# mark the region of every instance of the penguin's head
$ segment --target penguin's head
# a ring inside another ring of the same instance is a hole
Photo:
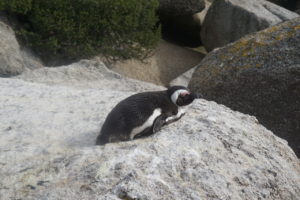
[[[193,100],[197,98],[201,98],[202,96],[202,95],[194,93],[190,91],[189,90],[189,89],[183,86],[171,86],[167,91],[167,93],[169,97],[174,104],[178,106],[185,106],[193,102]]]

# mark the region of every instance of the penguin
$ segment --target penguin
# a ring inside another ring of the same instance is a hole
[[[183,86],[172,86],[166,90],[160,91],[138,93],[128,97],[117,104],[111,111],[106,118],[106,119],[96,140],[96,145],[103,145],[107,143],[126,141],[149,136],[159,131],[162,127],[178,120],[185,114],[185,107],[193,102],[197,98],[201,98],[201,95],[192,92],[187,88]]]

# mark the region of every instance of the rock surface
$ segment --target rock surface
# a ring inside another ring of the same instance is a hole
[[[205,0],[205,9],[200,12],[196,14],[200,21],[201,26],[203,25],[204,21],[204,20],[209,9],[213,1],[214,0]]]
[[[98,88],[110,90],[114,90],[117,88],[122,91],[141,92],[139,91],[154,90],[159,88],[162,89],[165,87],[158,86],[150,83],[143,83],[142,85],[140,81],[130,79],[125,77],[106,68],[106,67],[97,57],[93,60],[82,60],[79,62],[64,66],[58,67],[44,67],[44,68],[31,71],[27,71],[16,77],[15,78],[24,80],[32,82],[44,83],[48,85],[60,85],[77,87],[82,88]]]
[[[262,124],[279,136],[287,140],[298,156],[300,156],[300,69],[300,18],[295,19],[269,28],[256,34],[245,37],[234,43],[212,52],[206,56],[195,71],[189,86],[194,90],[202,93],[208,99],[213,100],[226,105],[233,109],[256,116]]]
[[[118,62],[112,65],[111,68],[112,70],[117,72],[128,77],[136,79],[153,83],[158,85],[162,85],[167,86],[172,80],[200,63],[204,56],[204,54],[185,48],[170,43],[162,40],[155,50],[153,55],[149,58],[142,62],[138,60],[133,59],[122,62]]]
[[[11,28],[10,26],[3,22],[1,17],[0,19],[0,73],[0,77],[7,77],[17,75],[21,73],[27,69],[34,69],[43,67],[43,66],[40,60],[35,57],[29,50],[21,48],[18,43],[14,32]]]
[[[182,16],[191,15],[202,11],[205,7],[205,0],[184,0],[186,1],[178,0],[159,0],[159,4],[158,13],[160,16],[161,17],[168,18],[178,16]]]
[[[294,153],[287,145],[285,141],[277,137],[258,123],[254,117],[235,112],[224,106],[204,100],[196,100],[181,120],[164,128],[158,133],[148,138],[121,143],[109,144],[103,147],[95,146],[94,143],[104,119],[113,106],[122,99],[134,93],[136,83],[147,89],[149,84],[128,79],[122,83],[125,87],[113,86],[119,77],[99,78],[97,82],[101,87],[89,87],[84,80],[93,69],[97,75],[108,72],[101,63],[98,67],[85,66],[88,60],[70,66],[74,70],[82,66],[87,72],[76,73],[63,67],[39,70],[33,76],[23,75],[18,79],[0,78],[0,199],[41,199],[54,200],[63,198],[67,200],[86,199],[110,200],[115,199],[220,199],[300,199],[300,164]],[[70,83],[69,78],[78,80],[78,84]],[[46,83],[32,83],[27,80]],[[112,87],[106,87],[111,80]],[[51,86],[48,76],[53,79]],[[82,74],[80,79],[74,78]]]
[[[293,18],[300,16],[295,13],[269,2],[264,0],[219,0],[213,2],[207,13],[203,26],[201,30],[201,38],[204,45],[207,50],[210,51],[217,47],[221,47],[231,42],[235,41],[239,39],[247,34],[259,31],[264,29],[268,27]]]
[[[169,84],[169,86],[181,85],[186,87],[188,86],[194,72],[196,68],[197,67],[193,67],[193,68],[187,71],[171,81]]]

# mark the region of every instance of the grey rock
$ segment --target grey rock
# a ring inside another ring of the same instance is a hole
[[[261,123],[277,135],[287,140],[298,156],[300,156],[300,61],[300,17],[292,20],[269,28],[263,31],[245,37],[236,42],[214,51],[210,53],[204,58],[195,71],[189,86],[194,90],[203,94],[206,98],[228,106],[233,109],[238,111],[256,116]]]
[[[66,81],[57,73],[57,78],[63,84],[53,81],[53,85],[9,78],[0,78],[0,199],[42,199],[51,200],[64,199],[68,200],[85,199],[97,200],[132,199],[244,199],[268,199],[276,200],[300,198],[300,162],[286,142],[278,137],[258,123],[255,117],[235,112],[224,106],[204,100],[196,100],[187,111],[186,115],[177,122],[165,127],[158,133],[148,138],[99,146],[94,145],[101,126],[107,114],[116,103],[134,92],[117,88],[88,88],[84,80],[81,85],[66,85],[70,76],[66,76]],[[110,77],[112,84],[120,78]],[[59,72],[65,68],[53,68]],[[86,61],[77,64],[85,66]],[[146,88],[147,84],[138,82]],[[87,69],[89,75],[92,69]],[[80,70],[84,77],[86,73]]]
[[[0,47],[1,45],[0,52],[0,76],[7,76],[16,75],[24,71],[24,68],[22,56],[20,54],[18,42],[17,42],[13,31],[9,26],[5,24],[0,21]]]
[[[259,31],[264,29],[268,27],[293,18],[300,16],[295,13],[269,2],[264,0],[219,0],[213,2],[206,15],[201,32],[202,41],[206,49],[210,51],[217,47],[221,47],[231,42],[235,41],[239,39],[247,34]]]
[[[197,67],[194,67],[192,68],[179,76],[171,81],[169,84],[171,86],[180,85],[185,86],[187,87],[189,83],[196,68]]]
[[[76,63],[68,65],[57,67],[45,67],[43,68],[25,72],[18,76],[14,77],[14,78],[28,81],[33,82],[44,83],[48,85],[60,85],[76,87],[81,88],[104,88],[110,90],[114,90],[118,87],[118,90],[136,92],[146,91],[147,90],[164,89],[164,87],[155,85],[150,83],[146,83],[124,77],[119,74],[108,69],[98,57],[97,57],[92,60],[82,60]]]
[[[203,25],[204,21],[204,20],[209,9],[213,1],[214,0],[205,0],[205,5],[206,5],[204,10],[203,10],[199,13],[196,14],[198,17],[200,21],[201,26]]]
[[[181,16],[191,15],[197,13],[201,11],[205,8],[205,1],[203,0],[184,0],[186,1],[180,0],[159,0],[159,4],[158,13],[160,16],[170,18],[170,17]]]
[[[22,49],[18,43],[14,32],[10,26],[0,20],[0,73],[0,77],[6,77],[18,75],[27,69],[34,69],[43,67],[43,66],[40,60],[33,55],[28,49],[23,48]]]

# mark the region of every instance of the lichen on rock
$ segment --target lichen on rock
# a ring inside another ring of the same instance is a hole
[[[226,105],[235,110],[253,115],[255,115],[262,124],[279,136],[286,139],[298,156],[300,152],[299,146],[300,142],[300,119],[299,110],[300,104],[299,100],[300,92],[299,90],[300,58],[299,54],[300,50],[300,29],[298,29],[300,22],[300,17],[295,19],[285,22],[256,33],[246,36],[235,42],[227,45],[208,54],[200,63],[194,73],[189,86],[198,92],[202,92],[207,99],[213,100]]]

